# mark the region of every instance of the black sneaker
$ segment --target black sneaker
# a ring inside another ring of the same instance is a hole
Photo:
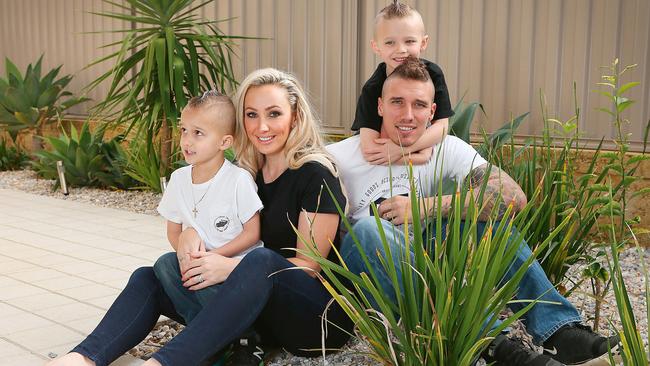
[[[483,358],[489,363],[493,363],[497,366],[562,366],[563,364],[546,355],[540,354],[525,346],[520,340],[514,339],[509,339],[506,335],[500,334],[491,342],[487,349],[483,354]]]
[[[255,333],[248,334],[248,336],[241,338],[233,343],[230,353],[230,357],[225,361],[225,366],[264,366],[264,352],[261,346],[259,336]]]
[[[608,337],[602,336],[594,332],[590,327],[577,323],[573,324],[565,325],[557,331],[543,344],[544,354],[568,365],[588,365],[592,366],[603,365],[610,365],[608,351],[610,348],[616,362],[620,362],[620,337],[616,335]]]

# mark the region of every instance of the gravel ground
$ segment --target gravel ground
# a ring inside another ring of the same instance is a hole
[[[58,191],[52,191],[54,181],[37,178],[34,172],[28,170],[11,172],[0,172],[0,188],[14,189],[61,199],[86,202],[97,205],[153,215],[157,214],[155,210],[161,195],[148,192],[132,191],[118,191],[90,188],[72,188],[69,195],[65,196]],[[277,351],[267,364],[276,366],[283,365],[377,365],[380,364],[368,356],[368,349],[366,343],[356,340],[351,340],[342,351],[327,356],[325,362],[320,358],[309,359],[293,356],[287,352]],[[637,250],[633,248],[623,252],[620,259],[629,296],[636,315],[639,330],[647,342],[648,334],[648,323],[645,300],[645,288],[642,271]],[[145,359],[158,348],[181,330],[183,326],[168,320],[160,322],[145,340],[129,353]],[[579,309],[585,319],[593,319],[595,301],[591,293],[591,284],[585,281],[568,299]],[[610,323],[615,327],[620,328],[620,322],[617,312],[615,299],[612,290],[606,297],[601,312],[601,333],[609,333]],[[571,269],[571,278],[578,279],[582,269],[578,266]],[[646,263],[650,263],[650,248],[646,248],[642,250]],[[517,324],[513,333],[523,336],[524,331],[522,324]]]

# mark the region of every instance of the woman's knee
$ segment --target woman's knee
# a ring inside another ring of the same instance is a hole
[[[255,268],[263,268],[268,267],[270,263],[277,259],[278,255],[279,254],[270,249],[262,247],[255,249],[247,254],[240,263],[240,265],[248,266],[252,266]]]
[[[132,285],[141,284],[145,286],[155,286],[158,282],[152,267],[140,267],[133,271],[128,281],[128,285]]]

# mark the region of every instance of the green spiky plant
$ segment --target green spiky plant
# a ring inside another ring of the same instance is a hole
[[[150,150],[146,154],[158,156],[158,176],[168,176],[174,155],[172,137],[181,111],[191,97],[215,88],[223,91],[236,85],[232,67],[233,41],[247,37],[225,35],[217,26],[220,21],[201,20],[197,12],[213,1],[205,0],[198,1],[186,0],[127,0],[121,2],[105,1],[123,11],[96,13],[100,16],[121,20],[131,24],[133,28],[111,31],[125,35],[123,40],[106,46],[119,46],[119,50],[94,62],[90,66],[109,60],[115,65],[91,84],[92,88],[107,80],[112,81],[106,98],[97,105],[95,112],[112,117],[116,123],[124,123],[128,125],[127,131],[136,130],[135,139],[156,142],[146,145]]]
[[[645,344],[643,335],[640,333],[635,316],[634,309],[631,303],[619,259],[619,250],[617,233],[615,219],[614,206],[609,206],[610,248],[610,255],[607,260],[611,275],[611,282],[622,327],[618,332],[622,343],[621,356],[624,365],[628,366],[649,366],[650,346]],[[643,252],[635,239],[637,251],[644,275],[646,312],[647,319],[650,319],[650,280]],[[635,240],[634,232],[628,226],[629,234]],[[613,355],[610,353],[610,363],[615,364]],[[644,339],[648,339],[647,332]]]
[[[537,219],[526,239],[530,246],[534,248],[545,240],[548,233],[552,231],[569,215],[573,215],[571,222],[549,247],[540,253],[540,262],[551,282],[570,293],[580,284],[575,284],[566,290],[565,283],[567,270],[573,265],[580,262],[597,263],[597,257],[591,257],[591,250],[595,245],[589,236],[596,223],[605,193],[606,186],[604,182],[608,172],[595,173],[600,155],[601,145],[598,146],[589,163],[586,172],[576,179],[579,159],[585,149],[579,145],[578,123],[580,116],[574,85],[575,114],[564,122],[547,116],[543,93],[540,99],[544,127],[541,141],[534,139],[521,147],[516,147],[513,140],[503,149],[494,150],[490,155],[492,160],[499,163],[504,169],[522,188],[530,201],[536,190],[541,189],[541,197],[547,198],[542,202],[538,197]]]
[[[7,140],[3,138],[4,139],[0,139],[0,171],[14,170],[18,170],[28,165],[29,160],[29,156],[25,152],[14,145],[10,145]]]
[[[124,136],[117,136],[111,139],[105,140],[104,136],[105,128],[100,128],[91,133],[88,122],[86,121],[79,132],[73,125],[69,134],[65,133],[57,137],[47,137],[46,140],[52,148],[51,151],[42,150],[36,153],[37,160],[32,165],[39,176],[48,179],[57,179],[55,189],[59,186],[56,162],[62,160],[65,170],[65,176],[67,184],[74,187],[91,186],[125,189],[133,185],[133,181],[124,172],[126,161],[126,154],[120,144]]]
[[[646,150],[649,124],[646,127],[642,153],[635,156],[628,157],[629,144],[620,126],[625,124],[619,114],[633,103],[622,94],[639,84],[635,82],[616,87],[620,73],[615,73],[613,64],[609,74],[604,76],[605,83],[600,84],[615,90],[602,93],[612,101],[613,109],[602,109],[612,116],[619,137],[615,140],[617,151],[602,151],[603,138],[593,152],[578,143],[581,136],[578,129],[580,116],[574,82],[574,97],[575,115],[564,121],[547,117],[543,94],[540,101],[543,113],[544,129],[540,144],[533,140],[523,147],[516,147],[513,141],[502,150],[497,150],[491,160],[499,163],[520,185],[529,198],[539,185],[542,191],[541,197],[549,197],[544,203],[538,202],[538,209],[541,213],[527,239],[528,243],[534,248],[569,214],[574,216],[571,223],[546,250],[542,251],[539,259],[550,280],[568,294],[579,287],[583,280],[590,280],[593,295],[596,301],[594,328],[598,329],[600,321],[600,310],[603,299],[609,289],[610,272],[599,262],[605,254],[603,246],[592,236],[597,229],[601,230],[598,218],[609,213],[609,205],[614,207],[613,212],[620,218],[617,229],[620,238],[622,225],[636,226],[638,218],[629,219],[621,218],[625,211],[621,209],[625,202],[649,191],[645,189],[632,194],[627,193],[631,185],[640,179],[636,174],[640,163],[647,159]],[[566,275],[569,268],[578,263],[587,264],[580,280],[570,284]],[[591,155],[583,172],[579,172],[580,158],[587,155]],[[611,176],[617,180],[610,195],[608,180]]]
[[[534,299],[523,309],[495,327],[497,315],[512,298],[525,271],[534,259],[534,255],[505,283],[501,283],[503,276],[510,267],[519,245],[530,225],[520,219],[496,221],[489,221],[483,234],[477,234],[478,214],[484,207],[482,201],[485,187],[470,187],[466,182],[453,197],[451,213],[444,219],[440,211],[433,217],[420,217],[419,206],[411,171],[411,202],[413,219],[412,228],[414,233],[426,232],[411,239],[404,234],[403,251],[391,253],[386,238],[394,234],[384,231],[380,221],[376,219],[378,231],[382,239],[380,244],[388,255],[386,259],[380,259],[381,265],[388,275],[397,296],[397,304],[383,291],[380,281],[368,261],[376,253],[364,253],[347,220],[343,220],[369,271],[359,274],[350,272],[339,255],[340,264],[329,262],[320,255],[310,238],[299,237],[306,243],[307,249],[299,251],[319,263],[325,274],[323,282],[336,301],[352,319],[361,338],[368,342],[373,357],[385,365],[472,365],[496,334],[523,314],[535,303]],[[432,227],[436,228],[434,242],[423,241],[423,237],[432,237]],[[442,199],[442,183],[437,187],[439,207]],[[562,225],[548,237],[548,244],[561,229]],[[446,225],[448,235],[444,239],[441,233],[442,225]],[[532,212],[535,206],[529,203],[523,212]],[[516,226],[522,235],[513,235],[511,230]],[[511,215],[511,206],[504,215]],[[339,206],[339,212],[343,216],[343,208]],[[342,277],[352,285],[345,284]],[[465,201],[469,206],[464,211]],[[375,218],[378,214],[374,205]],[[405,233],[410,229],[405,225]]]
[[[42,64],[43,56],[41,56],[34,65],[29,64],[23,76],[16,66],[7,58],[5,59],[6,77],[0,77],[0,129],[7,131],[15,142],[18,134],[22,131],[27,131],[32,134],[31,149],[35,152],[42,149],[42,142],[43,128],[54,119],[61,118],[66,110],[89,99],[84,97],[76,97],[70,92],[65,90],[72,79],[72,75],[66,75],[57,79],[62,65],[51,70],[42,77]]]

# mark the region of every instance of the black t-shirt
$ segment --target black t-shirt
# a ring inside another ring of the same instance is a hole
[[[379,132],[381,128],[382,118],[378,113],[378,99],[381,95],[383,84],[387,78],[386,71],[386,64],[382,61],[373,74],[364,85],[358,100],[354,122],[351,130],[356,131],[362,128],[370,128]],[[434,102],[437,106],[434,116],[433,121],[450,117],[454,114],[451,104],[447,87],[441,68],[436,64],[424,59],[420,59],[426,67],[434,84],[435,90]]]
[[[272,182],[268,184],[264,183],[262,172],[258,172],[256,179],[259,195],[264,205],[261,215],[261,238],[265,247],[273,250],[288,258],[297,256],[294,250],[282,250],[282,248],[296,248],[297,236],[291,224],[298,228],[298,218],[303,209],[308,212],[331,213],[339,214],[334,201],[330,195],[325,184],[329,187],[340,206],[344,209],[346,201],[341,189],[340,181],[324,166],[316,162],[308,162],[296,170],[288,169]],[[333,243],[338,249],[340,241],[338,228]],[[328,257],[331,261],[336,261],[336,255],[334,250],[330,250]]]

